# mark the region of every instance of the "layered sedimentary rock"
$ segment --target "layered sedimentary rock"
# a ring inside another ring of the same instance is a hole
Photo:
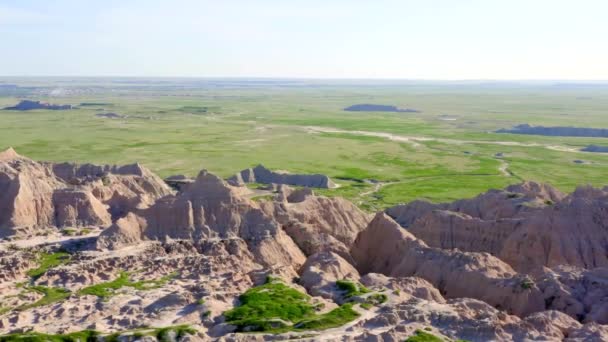
[[[351,262],[349,251],[358,233],[364,229],[369,222],[369,216],[350,202],[341,198],[329,198],[316,195],[309,189],[292,190],[283,186],[279,191],[282,201],[275,201],[270,205],[265,205],[264,209],[278,221],[286,232],[307,256],[325,250],[332,251]]]
[[[144,240],[186,239],[195,240],[218,238],[222,239],[237,238],[242,239],[248,244],[250,251],[256,256],[256,261],[268,266],[276,266],[296,269],[304,263],[305,257],[293,241],[281,228],[274,218],[263,211],[256,202],[250,200],[242,195],[246,189],[230,186],[220,178],[205,171],[201,171],[194,183],[185,190],[175,195],[165,196],[148,208],[137,211],[118,221],[111,227],[102,233],[97,244],[99,248],[118,248]]]
[[[322,188],[332,188],[337,187],[328,176],[320,174],[293,174],[281,172],[275,172],[268,169],[261,165],[256,166],[256,167],[243,170],[232,177],[227,181],[232,185],[238,186],[247,183],[261,183],[270,184],[270,183]]]
[[[543,266],[553,267],[561,265],[569,265],[587,268],[608,266],[608,191],[586,187],[580,187],[573,193],[567,196],[547,185],[528,182],[518,185],[511,186],[504,190],[492,190],[475,198],[437,205],[423,202],[416,202],[387,209],[387,213],[411,233],[433,247],[451,249],[456,248],[473,252],[488,252],[506,262],[519,271],[528,272]]]
[[[172,192],[157,176],[141,166],[136,164],[121,167],[67,164],[54,164],[34,161],[18,155],[12,148],[0,153],[0,212],[0,236],[8,236],[23,232],[31,231],[36,228],[55,227],[94,226],[106,227],[112,223],[112,216],[117,217],[135,208],[149,205],[159,198]]]
[[[360,276],[357,270],[347,261],[335,253],[328,251],[324,251],[312,255],[308,258],[300,271],[300,284],[305,287],[308,292],[314,296],[322,296],[328,298],[337,298],[335,283],[336,281],[346,279],[359,279]]]
[[[407,276],[416,276],[425,279],[434,285],[448,298],[466,297],[475,298],[518,315],[523,315],[544,310],[544,303],[541,292],[534,284],[526,285],[529,280],[527,276],[515,272],[511,267],[500,260],[486,253],[470,253],[432,248],[402,228],[393,220],[384,213],[379,213],[364,231],[359,234],[351,250],[358,270],[363,274],[371,272],[380,273],[394,277]]]

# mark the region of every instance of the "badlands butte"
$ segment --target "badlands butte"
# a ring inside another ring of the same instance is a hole
[[[225,180],[202,169],[196,178],[172,177],[166,182],[140,164],[122,166],[37,162],[8,149],[0,155],[0,341],[28,340],[79,341],[260,341],[264,340],[349,341],[608,341],[608,188],[581,186],[568,195],[546,184],[528,182],[482,193],[476,197],[440,204],[416,201],[368,214],[344,198],[317,196],[311,187],[338,187],[324,175],[291,175],[259,167],[242,171]],[[271,183],[258,188],[249,183]]]

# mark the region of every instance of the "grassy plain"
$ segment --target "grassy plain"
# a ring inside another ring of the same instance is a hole
[[[21,154],[40,160],[123,164],[138,161],[164,177],[174,174],[196,175],[202,167],[226,177],[241,169],[261,163],[270,168],[301,172],[326,173],[343,186],[337,189],[320,191],[325,194],[344,196],[371,210],[421,198],[437,202],[473,196],[490,188],[500,188],[525,179],[551,183],[567,192],[579,184],[607,185],[608,154],[576,152],[587,144],[608,145],[608,139],[533,136],[491,133],[497,129],[527,123],[534,125],[608,128],[608,86],[552,83],[462,83],[403,82],[399,83],[318,81],[216,80],[4,79],[4,84],[18,84],[18,89],[0,89],[0,107],[12,105],[23,97],[61,104],[90,103],[70,111],[0,111],[0,149],[12,146]],[[416,109],[421,113],[344,112],[342,108],[357,103],[376,103]],[[413,141],[357,134],[352,131],[386,133],[417,139]],[[128,118],[110,119],[95,116],[107,112],[115,112]],[[308,126],[323,128],[311,131]],[[364,180],[380,181],[379,185]]]

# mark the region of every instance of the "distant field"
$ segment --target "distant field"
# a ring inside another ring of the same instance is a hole
[[[20,85],[15,89],[0,88],[0,107],[14,105],[21,97],[61,104],[88,104],[72,111],[0,111],[0,149],[12,146],[20,153],[41,160],[123,164],[138,161],[163,176],[178,174],[195,175],[202,167],[226,177],[241,169],[261,163],[273,169],[326,173],[343,186],[321,193],[348,197],[365,208],[374,209],[422,198],[437,202],[473,196],[490,188],[500,188],[525,179],[551,183],[568,192],[579,184],[608,185],[608,154],[575,152],[580,148],[592,144],[608,146],[608,138],[550,137],[491,133],[495,130],[527,122],[533,125],[608,128],[608,86],[591,85],[509,84],[490,85],[421,83],[395,84],[272,82],[170,80],[154,81],[93,79],[72,81],[57,79],[5,79],[0,82]],[[414,109],[421,113],[380,112],[346,112],[342,108],[359,103],[382,104]],[[128,115],[126,119],[111,119],[94,116],[106,112]],[[392,141],[381,133],[396,135]],[[368,135],[354,134],[353,131],[366,131]],[[311,131],[308,126],[321,127]]]

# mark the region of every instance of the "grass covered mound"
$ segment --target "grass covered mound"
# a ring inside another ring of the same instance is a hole
[[[349,298],[362,295],[371,292],[369,289],[362,285],[353,282],[348,280],[336,280],[336,285],[340,290],[344,292],[345,298]]]
[[[277,280],[269,279],[266,284],[250,289],[239,297],[240,305],[235,308],[224,313],[227,322],[236,326],[239,331],[258,331],[278,333],[289,331],[314,330],[320,330],[340,326],[358,317],[358,313],[354,311],[351,302],[324,314],[317,315],[315,307],[312,303],[309,296],[294,289]]]

